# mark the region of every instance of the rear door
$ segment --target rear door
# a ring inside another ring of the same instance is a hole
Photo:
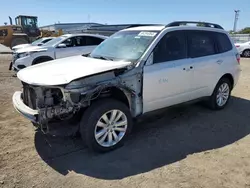
[[[161,39],[156,47],[153,52],[153,64],[148,65],[144,66],[143,75],[143,113],[150,111],[170,106],[176,104],[188,101],[190,100],[190,93],[192,93],[191,86],[192,81],[193,77],[193,72],[191,59],[187,58],[186,42],[186,38],[185,31],[174,31],[168,33]]]
[[[223,61],[221,54],[219,54],[215,36],[214,32],[198,30],[189,30],[188,33],[188,55],[192,60],[193,69],[194,73],[194,78],[192,82],[192,91],[193,89],[192,99],[200,98],[201,97],[210,95],[214,85],[218,80],[221,75],[221,65]]]
[[[75,39],[75,44],[74,48],[75,52],[74,50],[75,55],[81,55],[91,53],[93,49],[103,41],[104,40],[97,37],[89,36],[76,36]]]
[[[85,36],[86,40],[86,44],[82,49],[84,53],[88,53],[92,52],[93,49],[102,42],[103,42],[104,39],[98,38],[99,37],[89,36]]]

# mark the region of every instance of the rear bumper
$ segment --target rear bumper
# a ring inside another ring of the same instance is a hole
[[[38,110],[34,110],[24,104],[22,99],[21,96],[22,92],[18,91],[14,93],[12,99],[13,105],[16,110],[26,118],[35,123],[37,123]]]

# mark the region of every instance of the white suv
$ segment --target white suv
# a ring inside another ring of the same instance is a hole
[[[65,57],[84,54],[89,53],[98,45],[107,38],[106,36],[89,34],[66,34],[59,37],[53,39],[48,42],[44,45],[40,46],[32,46],[19,49],[14,52],[13,59],[10,65],[10,70],[13,69],[16,71],[18,71],[29,66],[41,63],[55,59],[63,58]]]
[[[235,45],[241,56],[246,57],[250,57],[250,41],[243,43],[236,43]]]
[[[229,101],[231,92],[238,80],[240,74],[239,55],[228,34],[219,25],[206,23],[206,27],[182,26],[183,22],[175,22],[166,25],[135,27],[119,31],[103,42],[87,56],[77,56],[56,60],[51,63],[46,63],[27,68],[18,72],[17,76],[22,81],[23,91],[16,91],[13,96],[13,102],[15,109],[29,119],[44,132],[51,130],[51,122],[67,119],[76,120],[74,125],[69,125],[70,129],[76,128],[81,134],[83,140],[87,146],[95,151],[109,151],[120,146],[131,130],[133,123],[132,119],[156,110],[198,99],[205,100],[210,107],[215,110],[223,109]],[[77,121],[80,116],[81,120]]]

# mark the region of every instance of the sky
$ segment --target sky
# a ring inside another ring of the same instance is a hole
[[[38,16],[38,25],[41,26],[53,24],[57,22],[63,23],[88,22],[105,23],[110,24],[137,23],[153,23],[166,24],[173,21],[184,20],[206,21],[216,23],[222,25],[227,30],[232,30],[234,21],[234,10],[240,10],[239,21],[238,19],[237,30],[250,26],[250,0],[170,0],[91,0],[21,0],[13,0],[9,1],[3,1],[1,4],[0,25],[3,25],[5,21],[9,23],[8,16],[10,16],[14,19],[18,14]]]

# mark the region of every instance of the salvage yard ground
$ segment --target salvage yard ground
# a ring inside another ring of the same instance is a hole
[[[21,187],[25,188],[36,187],[51,187],[55,188],[64,187],[68,188],[83,187],[88,188],[92,187],[105,188],[127,187],[132,188],[140,187],[149,188],[165,187],[170,188],[198,188],[202,187],[213,188],[229,187],[234,188],[250,188],[250,59],[242,59],[241,63],[243,71],[239,83],[233,92],[233,96],[230,105],[223,111],[214,112],[207,109],[198,104],[170,109],[161,114],[136,124],[132,134],[124,147],[112,152],[100,155],[91,153],[81,144],[81,138],[68,138],[44,136],[35,130],[28,121],[16,112],[12,105],[11,99],[13,92],[21,88],[20,82],[8,70],[10,56],[0,54],[0,187]]]

